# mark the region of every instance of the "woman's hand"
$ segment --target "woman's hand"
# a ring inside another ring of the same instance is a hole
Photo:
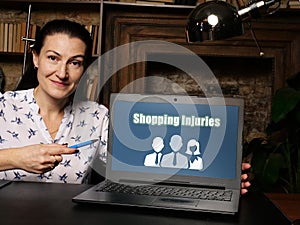
[[[248,175],[246,174],[242,174],[241,177],[241,193],[242,195],[247,193],[248,191],[248,189],[246,188],[250,187],[251,184],[250,183],[248,180]],[[248,163],[242,163],[242,171],[249,169],[252,166]]]
[[[55,168],[63,159],[62,154],[72,154],[76,152],[76,149],[70,148],[66,146],[57,144],[40,144],[36,145],[32,145],[19,148],[11,149],[7,149],[10,153],[11,169],[22,169],[28,172],[35,173],[39,174],[47,172]]]

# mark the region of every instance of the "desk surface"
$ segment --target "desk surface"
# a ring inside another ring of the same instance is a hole
[[[104,207],[99,205],[81,204],[72,203],[71,198],[90,187],[86,185],[58,184],[54,184],[22,182],[14,182],[0,189],[0,223],[4,225],[14,224],[13,225],[25,224],[36,225],[34,224],[64,225],[73,224],[88,225],[99,224],[103,225],[107,224],[111,225],[132,224],[143,223],[143,225],[163,224],[182,225],[198,224],[213,225],[237,224],[246,225],[261,225],[272,224],[285,225],[292,224],[264,195],[256,193],[251,193],[241,197],[240,210],[237,215],[221,215],[205,213],[194,213],[154,210],[150,210],[139,208]]]
[[[300,225],[300,193],[296,194],[275,193],[274,193],[267,193],[266,195],[290,220],[294,222],[295,225]]]

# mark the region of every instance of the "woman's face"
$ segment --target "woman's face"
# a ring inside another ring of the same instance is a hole
[[[83,61],[84,63],[84,57],[86,46],[84,42],[78,38],[71,38],[65,34],[54,34],[56,35],[47,36],[45,39],[43,47],[42,46],[39,56],[33,51],[33,61],[35,66],[38,70],[37,72],[37,76],[39,83],[39,91],[42,91],[46,94],[53,98],[58,99],[64,99],[71,95],[75,90],[82,75],[84,70]]]

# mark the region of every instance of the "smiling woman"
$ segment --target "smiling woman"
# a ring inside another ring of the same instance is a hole
[[[66,20],[54,20],[45,24],[39,33],[32,49],[32,64],[22,78],[29,84],[25,90],[10,91],[0,95],[0,127],[5,129],[0,129],[0,172],[0,179],[48,182],[75,183],[88,182],[93,159],[106,155],[106,146],[108,119],[108,113],[107,108],[95,102],[81,101],[73,102],[73,95],[82,76],[91,53],[91,40],[89,32],[80,24]],[[74,145],[91,139],[98,140],[77,150],[76,148],[68,148],[67,145]],[[25,83],[21,81],[19,88]]]
[[[55,20],[47,23],[40,31],[32,50],[33,64],[27,69],[34,69],[33,73],[28,71],[23,78],[29,84],[25,90],[11,91],[0,95],[0,172],[0,179],[47,182],[78,183],[88,182],[92,164],[94,159],[106,161],[106,149],[108,125],[108,109],[96,102],[84,101],[73,101],[73,95],[86,67],[91,51],[91,40],[90,35],[80,24],[65,20]],[[249,185],[246,173],[242,177],[242,193],[246,193]],[[72,146],[90,140],[97,140],[90,144],[82,147],[78,150],[74,148],[68,148],[67,145]],[[243,169],[248,169],[250,165],[243,164]],[[20,82],[19,88],[25,83]]]
[[[39,85],[35,89],[34,95],[37,102],[40,106],[43,104],[43,107],[40,107],[40,113],[45,121],[53,121],[56,117],[62,119],[64,106],[69,102],[69,96],[73,94],[83,73],[84,69],[83,65],[86,46],[84,42],[78,38],[72,38],[65,34],[57,34],[53,35],[50,35],[45,38],[44,44],[39,53],[34,49],[33,52],[33,60],[35,67],[38,70],[37,77]],[[58,115],[48,113],[48,107],[52,107],[52,105],[56,108],[58,107],[63,110],[56,110]],[[54,119],[47,118],[52,115]],[[54,103],[49,105],[50,102]],[[56,125],[59,126],[60,123]]]

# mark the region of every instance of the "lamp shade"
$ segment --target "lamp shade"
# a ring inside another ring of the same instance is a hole
[[[244,33],[244,29],[242,20],[238,13],[237,9],[228,3],[221,1],[209,1],[195,7],[189,15],[187,20],[186,31],[187,42],[200,42],[209,40],[213,41],[216,40],[220,40],[232,37],[241,35]]]

